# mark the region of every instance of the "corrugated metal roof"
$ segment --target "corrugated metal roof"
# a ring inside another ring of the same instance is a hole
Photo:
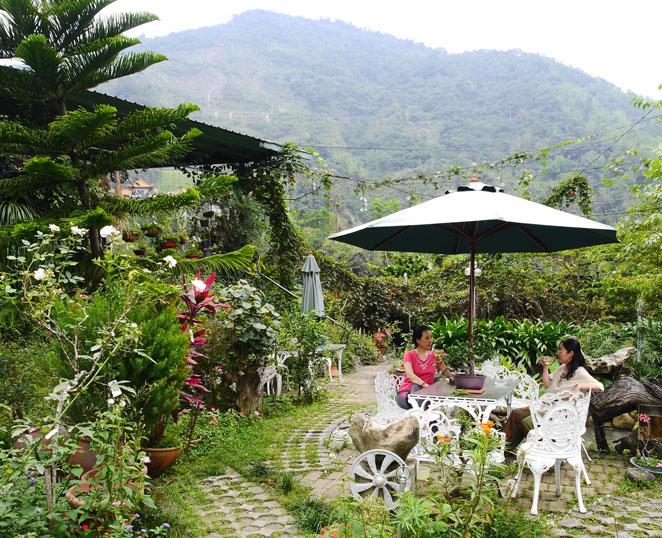
[[[180,161],[169,163],[170,166],[181,165],[228,164],[242,164],[266,161],[282,153],[283,145],[189,119],[175,125],[172,129],[173,134],[180,136],[192,128],[197,128],[203,133],[193,141],[193,150]],[[68,108],[74,108],[80,106],[88,108],[96,104],[106,104],[115,107],[120,115],[124,115],[136,109],[146,108],[146,106],[119,98],[92,91],[86,91],[71,96],[68,100]],[[34,107],[30,104],[20,103],[8,98],[0,98],[0,115],[6,115],[12,117],[18,114],[20,108],[41,108],[38,104]],[[305,158],[311,158],[312,154],[305,152],[300,153]],[[7,66],[0,66],[0,75],[3,69],[13,69]]]
[[[267,160],[279,154],[282,150],[282,145],[193,120],[188,119],[175,125],[172,129],[173,134],[179,137],[192,128],[197,128],[203,133],[193,141],[193,149],[181,162],[171,163],[175,165],[227,164],[257,162]],[[126,114],[134,110],[147,107],[136,103],[97,92],[89,91],[74,95],[68,100],[75,106],[81,105],[87,107],[97,104],[107,104],[116,108],[121,115]]]

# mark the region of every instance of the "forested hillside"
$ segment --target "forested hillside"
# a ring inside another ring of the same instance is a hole
[[[535,179],[553,184],[569,174],[582,171],[597,187],[606,158],[592,161],[608,148],[607,156],[614,156],[624,148],[646,149],[657,145],[661,132],[651,114],[620,140],[616,139],[646,113],[630,104],[633,95],[624,93],[611,84],[543,56],[515,51],[482,51],[454,54],[338,22],[316,21],[261,11],[251,11],[238,16],[226,24],[142,40],[145,48],[167,55],[171,61],[157,65],[147,72],[111,83],[101,88],[105,92],[142,103],[171,106],[187,100],[202,106],[196,119],[278,142],[290,141],[317,149],[337,174],[370,180],[432,173],[452,165],[465,166],[473,162],[496,161],[516,151],[530,151],[595,134],[600,136],[550,152],[544,176],[539,161],[530,165]],[[632,199],[622,186],[596,191],[595,213],[612,222]],[[347,196],[354,182],[338,179],[336,192],[344,207],[355,213],[361,203],[356,196]],[[424,188],[413,182],[397,191],[388,189],[372,196],[401,198]],[[503,176],[510,191],[522,171],[503,171]]]

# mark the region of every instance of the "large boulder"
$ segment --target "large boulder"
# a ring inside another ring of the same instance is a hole
[[[386,425],[378,423],[374,418],[359,413],[352,416],[349,433],[355,447],[361,453],[374,449],[387,450],[396,454],[404,460],[419,441],[419,423],[415,417],[406,417],[397,422]]]
[[[632,347],[626,347],[618,350],[613,353],[597,358],[586,356],[587,370],[593,374],[615,378],[619,377],[621,373],[627,373],[627,369],[624,370],[624,364],[626,360],[637,352],[636,348]]]

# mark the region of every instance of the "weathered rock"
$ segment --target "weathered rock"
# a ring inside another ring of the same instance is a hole
[[[636,353],[636,348],[632,347],[626,347],[618,350],[613,353],[597,358],[593,358],[589,356],[585,356],[588,370],[593,374],[604,375],[608,375],[612,374],[617,375],[620,373],[627,358]]]
[[[614,428],[627,430],[631,430],[636,422],[634,418],[628,413],[624,413],[612,419],[612,424]]]
[[[656,478],[654,474],[649,471],[645,469],[635,468],[628,468],[626,471],[626,477],[631,480],[643,480],[653,482]]]
[[[388,425],[380,424],[372,418],[360,413],[352,416],[349,434],[356,449],[362,453],[374,449],[379,449],[391,451],[405,460],[410,452],[419,441],[419,423],[415,417],[406,417],[399,421]]]

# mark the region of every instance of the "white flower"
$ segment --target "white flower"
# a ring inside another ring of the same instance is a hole
[[[205,283],[198,279],[194,279],[192,282],[192,285],[197,292],[200,293],[204,292],[204,291],[206,287]]]
[[[173,268],[176,266],[177,262],[173,256],[169,255],[163,258],[163,261],[167,264],[169,268]]]
[[[109,398],[107,401],[108,405],[113,405],[115,404],[115,400],[113,398]]]
[[[117,236],[121,233],[111,225],[107,225],[102,228],[101,229],[99,233],[102,238],[106,238],[110,236]]]
[[[37,280],[42,280],[46,278],[47,277],[47,273],[43,268],[39,268],[33,273],[33,277]]]
[[[142,463],[147,464],[151,462],[151,460],[149,456],[144,456],[142,459]]]
[[[75,226],[71,226],[70,230],[72,234],[83,236],[87,233],[88,229],[82,228]]]
[[[49,229],[53,232],[58,232],[60,231],[60,227],[55,224],[49,224]]]

